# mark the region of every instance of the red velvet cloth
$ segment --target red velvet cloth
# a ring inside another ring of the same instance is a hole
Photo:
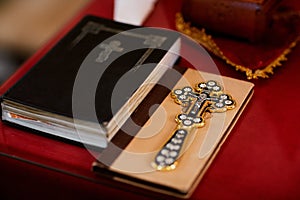
[[[240,118],[226,141],[192,196],[191,199],[300,199],[300,134],[297,126],[300,107],[299,102],[300,96],[298,86],[300,82],[299,75],[300,49],[298,45],[288,57],[288,61],[281,67],[277,69],[275,74],[270,79],[252,81],[256,84],[254,96]],[[114,187],[104,180],[91,172],[91,164],[94,159],[85,149],[14,128],[0,122],[0,149],[1,155],[0,160],[0,195],[1,199],[85,199],[154,199],[158,197],[146,196],[138,190],[123,190],[121,186]],[[95,0],[68,24],[60,33],[24,64],[22,68],[7,81],[0,89],[1,94],[23,75],[38,60],[85,14],[92,14],[112,19],[113,2],[105,0]],[[174,29],[175,12],[180,11],[181,1],[167,0],[160,0],[151,16],[146,22],[145,26],[155,26]],[[230,76],[236,78],[245,79],[244,75],[235,71],[218,59],[214,59],[222,75]],[[9,157],[4,155],[9,153]]]

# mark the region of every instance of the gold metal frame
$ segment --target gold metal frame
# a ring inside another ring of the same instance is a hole
[[[212,36],[206,33],[204,28],[200,29],[192,26],[189,22],[185,22],[181,13],[176,13],[176,29],[180,32],[190,37],[195,40],[202,45],[209,51],[216,56],[220,58],[224,61],[230,66],[234,67],[236,71],[240,71],[246,74],[247,78],[248,79],[269,78],[269,74],[270,75],[274,74],[274,69],[277,67],[282,66],[282,62],[287,60],[287,55],[291,52],[292,48],[296,46],[297,43],[300,39],[298,36],[293,42],[292,41],[286,49],[284,49],[282,53],[269,64],[259,69],[254,70],[244,66],[235,63],[225,56],[213,39]]]

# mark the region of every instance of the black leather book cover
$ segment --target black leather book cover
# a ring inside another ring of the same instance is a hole
[[[128,84],[128,88],[121,91],[117,91],[115,104],[113,110],[119,110],[130,97],[132,94],[145,80],[165,55],[167,51],[174,43],[178,39],[178,35],[162,30],[155,30],[151,31],[142,29],[136,29],[137,27],[108,20],[92,16],[88,16],[84,18],[33,67],[29,72],[2,97],[3,100],[7,100],[44,111],[72,118],[72,98],[75,80],[80,76],[79,70],[83,68],[88,69],[88,76],[93,76],[99,79],[96,86],[90,85],[88,77],[82,96],[83,100],[86,94],[91,88],[96,87],[96,91],[94,95],[95,108],[98,120],[101,123],[110,121],[113,117],[111,101],[112,95],[117,84],[124,75],[129,74],[129,78],[134,78],[135,85]],[[84,120],[89,120],[90,116],[84,114],[80,116]],[[143,72],[140,71],[142,64],[147,66],[147,68],[143,67]]]

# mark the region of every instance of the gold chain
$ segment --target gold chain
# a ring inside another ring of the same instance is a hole
[[[181,13],[176,13],[176,26],[177,30],[195,40],[216,56],[220,58],[224,61],[230,66],[234,67],[238,71],[245,73],[248,79],[269,78],[269,74],[274,74],[274,69],[282,65],[282,62],[287,60],[286,56],[290,53],[293,47],[295,47],[300,37],[298,37],[292,42],[289,45],[286,49],[284,49],[282,53],[270,63],[260,69],[254,70],[244,66],[237,64],[226,57],[212,38],[212,36],[206,33],[204,28],[200,29],[194,27],[189,23],[184,21]]]

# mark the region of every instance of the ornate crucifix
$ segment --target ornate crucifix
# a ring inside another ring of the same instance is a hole
[[[175,169],[179,158],[182,154],[184,150],[183,146],[184,146],[187,135],[192,132],[196,128],[203,127],[205,124],[204,117],[207,112],[224,112],[235,107],[235,102],[230,95],[223,93],[222,88],[217,82],[213,80],[208,81],[197,84],[194,91],[191,87],[187,86],[181,89],[176,89],[172,91],[171,96],[174,98],[175,102],[183,106],[182,114],[177,115],[175,119],[178,124],[172,136],[164,145],[158,153],[153,161],[152,166],[157,170],[171,170]]]

